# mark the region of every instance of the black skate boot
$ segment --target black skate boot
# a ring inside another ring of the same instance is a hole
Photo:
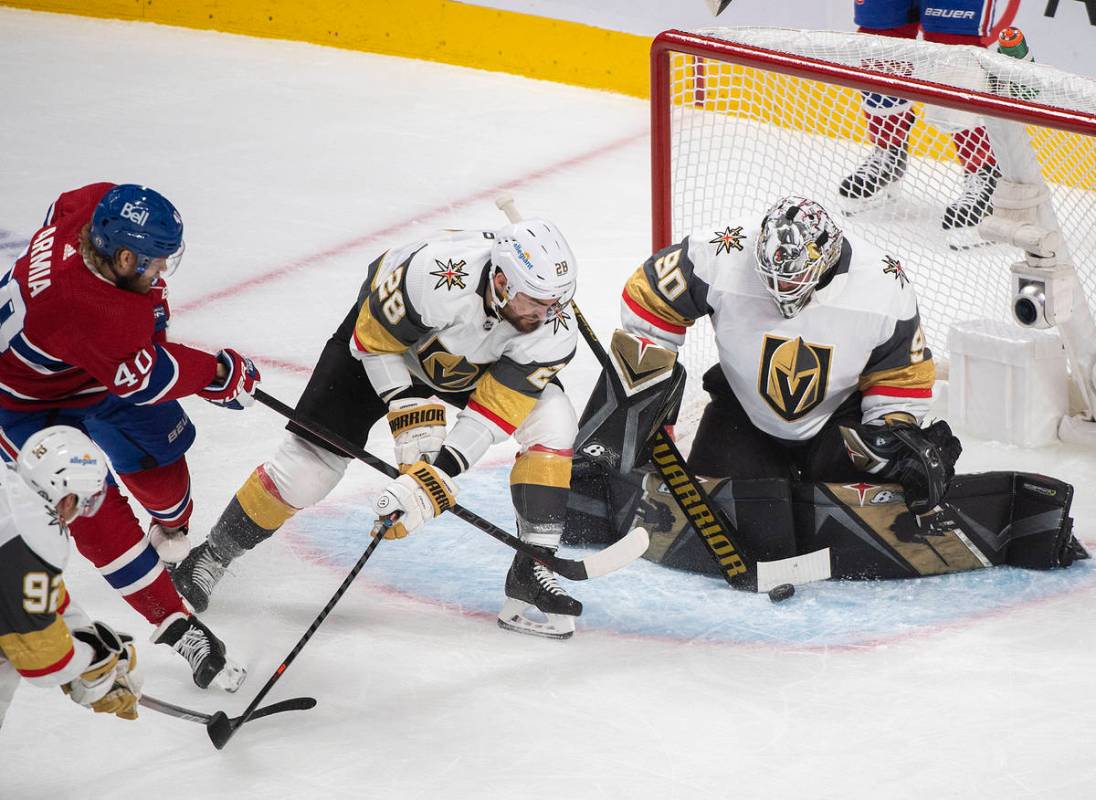
[[[190,666],[195,684],[203,689],[213,686],[228,692],[236,692],[246,676],[246,669],[226,657],[224,644],[203,624],[195,617],[176,613],[165,619],[153,634],[152,639],[154,643],[167,645],[185,658]]]
[[[1001,175],[996,165],[987,165],[974,172],[968,172],[964,175],[962,192],[958,198],[945,209],[942,224],[944,230],[972,228],[993,211],[991,201]]]
[[[897,188],[898,182],[905,176],[908,160],[908,147],[904,144],[900,147],[876,147],[871,154],[854,172],[843,179],[838,190],[840,196],[846,203],[850,212],[860,210],[888,199]]]
[[[498,616],[499,627],[518,632],[558,639],[571,638],[575,629],[575,618],[582,613],[582,604],[570,596],[559,585],[554,573],[528,556],[519,552],[515,556],[505,582],[506,601]],[[526,612],[535,607],[547,619],[540,621],[526,616]],[[552,550],[548,548],[537,548],[550,555]]]
[[[207,609],[213,589],[224,575],[232,558],[223,558],[207,540],[191,550],[184,560],[170,571],[173,582],[178,593],[187,600],[196,612],[201,613]]]

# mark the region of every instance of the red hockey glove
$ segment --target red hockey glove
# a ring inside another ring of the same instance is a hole
[[[220,351],[217,356],[221,363],[227,370],[227,375],[223,381],[216,380],[208,386],[197,392],[198,396],[216,405],[235,410],[240,410],[254,403],[254,393],[261,380],[259,371],[252,361],[229,347]]]

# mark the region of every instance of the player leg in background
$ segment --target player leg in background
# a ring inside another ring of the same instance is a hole
[[[955,122],[951,121],[952,114],[941,114],[941,118],[934,121],[936,125],[950,133],[958,159],[964,171],[961,195],[945,209],[942,226],[945,230],[971,228],[992,212],[992,197],[1001,176],[985,127],[964,114]],[[992,40],[992,30],[995,0],[921,0],[921,24],[924,40],[932,42],[958,45],[987,46]],[[932,10],[951,11],[951,16],[932,14]]]
[[[210,596],[231,562],[273,535],[297,511],[319,502],[340,482],[350,460],[291,422],[287,427],[289,432],[272,458],[255,468],[232,498],[202,544],[196,546],[172,574],[178,591],[200,612],[208,607]],[[354,308],[327,343],[296,406],[297,414],[333,431],[359,447],[364,447],[371,425],[387,413],[387,404],[378,397],[360,363],[349,354],[349,337],[358,311]]]
[[[520,538],[552,555],[558,548],[564,527],[571,475],[572,449],[578,430],[574,409],[559,384],[549,383],[530,414],[513,434],[520,449],[510,475],[511,493]],[[570,596],[559,584],[555,574],[524,553],[516,553],[505,581],[506,600],[498,616],[498,625],[505,629],[557,639],[569,638],[575,631],[575,618],[582,613],[582,604]],[[546,618],[540,621],[527,613],[535,607]]]
[[[855,18],[859,32],[898,38],[916,38],[919,18],[927,40],[944,43],[981,45],[992,23],[992,0],[932,0],[931,5],[924,0],[864,0],[855,4]],[[874,152],[852,173],[845,177],[839,187],[839,195],[846,201],[848,210],[855,210],[887,200],[892,196],[907,169],[910,131],[916,120],[910,103],[903,99],[875,93],[863,93],[862,103]],[[964,170],[962,190],[958,198],[946,207],[941,224],[945,230],[972,227],[991,211],[990,203],[999,175],[985,127],[944,124],[951,134],[957,157]],[[873,68],[904,74],[913,71],[909,62],[891,61]],[[950,13],[948,17],[937,15],[936,10]]]

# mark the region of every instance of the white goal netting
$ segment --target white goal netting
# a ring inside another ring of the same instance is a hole
[[[669,154],[664,179],[653,188],[669,205],[662,219],[655,218],[656,245],[663,246],[695,230],[716,232],[731,216],[760,212],[786,193],[806,195],[827,206],[850,232],[869,238],[900,258],[917,289],[927,341],[939,358],[947,356],[947,329],[955,322],[977,318],[1010,319],[1010,265],[1022,255],[1008,245],[987,243],[971,230],[944,231],[944,210],[962,194],[966,171],[993,160],[993,124],[986,117],[1010,117],[1025,126],[1088,298],[1096,294],[1096,82],[1042,64],[1022,61],[983,49],[854,34],[776,29],[741,28],[701,30],[681,52],[672,51],[656,78],[670,94],[653,121],[655,150]],[[838,186],[872,153],[878,139],[866,116],[897,107],[913,116],[903,136],[909,164],[891,199],[873,206],[839,197]],[[916,101],[924,81],[1008,101],[972,114]],[[691,332],[682,357],[691,375],[683,426],[687,432],[701,373],[716,360],[706,323]],[[823,67],[804,61],[789,75],[784,67],[746,66],[736,54],[720,52],[721,41],[822,61]],[[1052,43],[1032,43],[1037,57],[1040,46],[1052,54]]]

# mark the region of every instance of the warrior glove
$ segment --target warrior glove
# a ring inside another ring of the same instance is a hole
[[[391,401],[387,417],[394,441],[396,457],[402,471],[406,471],[409,466],[421,460],[431,464],[435,461],[446,435],[446,412],[443,404],[416,398],[405,398]]]
[[[381,529],[385,538],[402,538],[414,532],[428,520],[433,518],[455,505],[457,488],[453,480],[442,470],[423,461],[419,461],[407,467],[404,474],[390,483],[374,503],[374,509],[381,519],[392,520],[392,524]]]

